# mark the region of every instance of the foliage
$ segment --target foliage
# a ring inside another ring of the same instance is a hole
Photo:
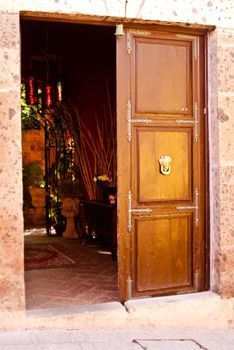
[[[70,180],[72,181],[66,181],[61,184],[61,196],[64,197],[78,197],[80,193],[79,186],[79,181],[75,180],[75,181]]]
[[[23,196],[24,206],[28,208],[32,206],[31,203],[31,197],[29,192],[29,188],[30,186],[37,187],[44,187],[45,182],[44,181],[43,173],[40,162],[36,161],[35,161],[26,165],[25,163],[23,166]]]
[[[33,129],[40,130],[40,123],[37,117],[37,112],[41,110],[40,109],[37,105],[33,106],[31,106],[27,105],[26,100],[26,88],[24,83],[22,83],[21,86],[21,115],[22,129],[25,130],[29,130]],[[39,88],[38,92],[40,97],[42,93],[40,89]]]
[[[23,179],[24,183],[27,187],[31,186],[36,187],[44,187],[45,182],[41,165],[42,164],[38,161],[34,161],[26,165],[24,163],[23,168]]]

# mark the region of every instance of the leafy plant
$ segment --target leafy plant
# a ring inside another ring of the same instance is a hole
[[[36,161],[35,161],[28,164],[24,164],[23,167],[23,196],[24,206],[26,207],[30,207],[32,206],[31,201],[31,196],[29,192],[29,188],[30,186],[37,187],[44,187],[45,183],[43,173],[40,162]]]
[[[66,181],[61,184],[61,196],[64,197],[78,197],[80,193],[79,187],[79,183],[76,179],[76,181],[69,180],[71,181]]]
[[[23,165],[23,180],[24,184],[28,187],[30,186],[39,187],[44,187],[45,183],[42,169],[41,164],[39,161],[34,161],[26,165]]]

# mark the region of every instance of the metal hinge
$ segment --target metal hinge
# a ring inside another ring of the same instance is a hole
[[[175,121],[177,122],[175,123],[182,124],[194,124],[194,136],[195,142],[198,142],[199,136],[199,129],[198,112],[198,104],[196,101],[194,104],[193,116],[194,114],[194,120],[179,119]]]
[[[194,43],[194,59],[196,62],[199,57],[199,51],[198,38],[195,38]]]
[[[199,192],[197,187],[195,190],[195,205],[191,206],[177,206],[176,209],[180,211],[189,210],[195,210],[195,225],[198,226],[199,224]]]
[[[194,104],[194,113],[195,129],[195,141],[198,142],[199,134],[198,116],[198,104],[196,101]]]
[[[176,35],[178,38],[187,39],[191,39],[193,43],[193,55],[195,62],[199,57],[199,38],[197,37],[195,37],[191,35],[178,34]]]
[[[132,107],[131,102],[132,101],[128,100],[127,105],[127,138],[129,142],[131,142],[132,136],[132,128],[131,124],[134,123],[144,123],[146,124],[153,123],[153,120],[147,119],[132,119]]]
[[[127,52],[130,56],[131,52],[131,35],[128,31],[127,33]]]
[[[132,230],[132,213],[135,214],[148,214],[152,212],[153,210],[149,208],[145,208],[139,209],[135,208],[137,209],[132,208],[132,193],[130,189],[128,192],[128,232],[130,233]]]
[[[130,300],[132,296],[132,280],[130,276],[128,276],[127,281],[127,299]]]
[[[204,115],[208,114],[207,113],[207,109],[205,107],[203,110]]]
[[[200,281],[200,272],[198,269],[195,271],[194,278],[194,286],[197,291],[199,289]]]
[[[148,31],[138,30],[129,30],[127,33],[127,50],[128,54],[131,54],[132,48],[131,34],[142,35],[149,35],[152,33]]]
[[[151,33],[151,32],[143,30],[129,30],[129,33],[139,35],[150,35]]]
[[[127,138],[130,143],[132,136],[131,125],[131,121],[132,109],[131,102],[132,101],[128,100],[127,105]]]

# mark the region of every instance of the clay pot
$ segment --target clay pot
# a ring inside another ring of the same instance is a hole
[[[29,192],[31,196],[32,200],[32,204],[34,208],[33,212],[33,216],[32,220],[33,224],[38,225],[44,225],[46,221],[46,208],[45,210],[46,202],[46,196],[45,189],[41,187],[29,187]]]
[[[76,198],[72,197],[64,197],[62,200],[62,204],[61,211],[62,215],[66,218],[66,229],[62,236],[65,238],[79,238],[75,224],[75,218],[78,216],[79,212],[79,206],[80,200]]]

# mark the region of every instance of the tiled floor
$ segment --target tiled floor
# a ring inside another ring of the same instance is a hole
[[[118,300],[117,273],[117,262],[113,260],[111,254],[103,248],[91,242],[83,246],[78,239],[71,240],[58,237],[46,237],[44,229],[30,230],[25,231],[25,243],[35,243],[56,242],[63,245],[72,252],[74,258],[78,255],[83,258],[80,266],[66,268],[44,269],[25,271],[26,299],[26,305],[27,309],[55,308],[77,305],[100,303]]]

